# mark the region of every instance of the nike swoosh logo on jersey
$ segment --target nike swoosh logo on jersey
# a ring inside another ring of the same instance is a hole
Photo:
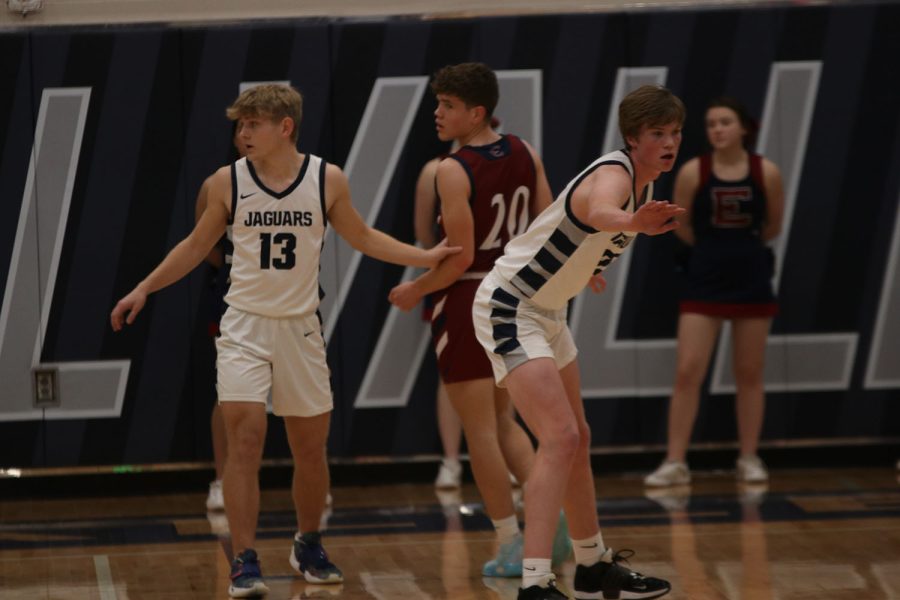
[[[244,199],[253,195],[257,193],[258,192],[250,192],[252,193],[242,194],[239,196],[241,197],[239,198]]]
[[[310,331],[303,334],[304,337],[307,337],[313,333],[314,333],[314,331]]]
[[[536,571],[536,567],[523,567],[524,570],[535,571]]]
[[[594,548],[598,547],[599,544],[595,542],[593,545],[585,546],[581,546],[579,547],[586,548]]]

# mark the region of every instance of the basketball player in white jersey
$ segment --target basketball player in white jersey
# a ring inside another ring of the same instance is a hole
[[[245,90],[227,110],[228,118],[239,122],[240,136],[246,147],[246,157],[218,170],[210,181],[207,207],[193,231],[133,290],[117,303],[110,316],[115,332],[134,321],[149,294],[175,282],[197,266],[226,231],[232,249],[230,282],[217,345],[217,386],[229,443],[223,484],[226,513],[236,556],[232,564],[230,595],[237,598],[263,596],[267,591],[254,547],[259,505],[258,475],[267,425],[266,400],[270,390],[275,414],[283,417],[295,467],[292,492],[299,526],[289,562],[311,583],[342,582],[343,576],[324,551],[318,530],[329,486],[326,444],[333,404],[320,317],[317,312],[319,301],[319,258],[327,222],[358,251],[387,262],[422,267],[435,267],[446,255],[460,250],[439,246],[427,251],[401,242],[366,225],[352,205],[347,178],[340,168],[296,149],[302,106],[302,96],[290,86],[271,84]]]
[[[674,217],[685,210],[667,202],[653,201],[653,180],[673,167],[680,143],[685,111],[682,102],[665,88],[645,85],[626,96],[619,107],[619,127],[627,148],[600,157],[572,180],[554,202],[538,216],[525,233],[509,242],[476,294],[473,313],[477,337],[489,355],[497,384],[507,387],[516,408],[540,443],[525,490],[525,533],[522,588],[518,600],[554,600],[568,597],[556,588],[551,568],[551,546],[561,505],[566,511],[577,564],[574,585],[575,599],[640,599],[660,597],[670,590],[668,582],[636,573],[619,564],[620,556],[605,547],[598,525],[594,482],[590,462],[590,433],[584,414],[575,346],[566,322],[567,303],[591,282],[602,288],[600,272],[622,253],[638,232],[654,236],[676,228]]]

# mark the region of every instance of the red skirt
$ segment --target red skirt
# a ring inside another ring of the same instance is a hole
[[[680,302],[679,309],[680,314],[691,313],[722,318],[747,318],[774,317],[778,312],[778,305],[774,302],[748,303],[731,303],[688,300]]]

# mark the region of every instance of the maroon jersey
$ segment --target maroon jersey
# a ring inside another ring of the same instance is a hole
[[[501,256],[508,241],[526,230],[531,219],[530,204],[536,192],[536,169],[531,155],[524,143],[516,136],[505,134],[500,140],[485,146],[463,146],[448,158],[456,160],[463,166],[469,178],[471,188],[470,205],[473,214],[475,254],[468,272],[485,274],[492,269],[497,258]]]

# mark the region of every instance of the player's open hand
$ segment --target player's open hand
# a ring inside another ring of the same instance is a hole
[[[429,260],[428,268],[433,268],[440,264],[446,257],[456,254],[462,251],[462,247],[458,246],[448,246],[446,238],[430,249],[426,250],[426,252],[429,256],[428,260]]]
[[[655,201],[651,200],[642,205],[633,215],[630,230],[650,235],[658,235],[673,230],[678,227],[678,223],[674,218],[686,212],[684,208],[666,201]]]
[[[389,301],[399,309],[407,312],[413,309],[419,302],[422,296],[415,285],[414,281],[408,281],[400,284],[393,288],[389,294]]]
[[[136,287],[135,289],[119,301],[111,312],[110,318],[111,326],[114,331],[120,331],[124,324],[132,325],[137,315],[144,306],[147,298],[147,294]]]

